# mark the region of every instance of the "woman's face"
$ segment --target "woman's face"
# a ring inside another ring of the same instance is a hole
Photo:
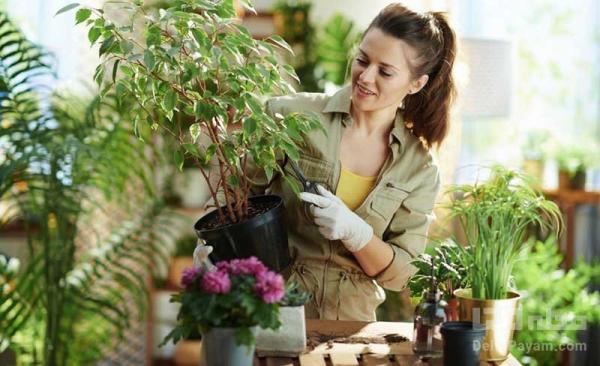
[[[404,41],[387,34],[377,28],[373,28],[367,32],[359,46],[359,51],[352,63],[352,99],[353,107],[365,112],[374,111],[390,108],[397,109],[401,104],[406,94],[418,92],[427,82],[428,77],[424,75],[417,79],[413,77],[410,71],[409,64],[415,64],[418,55],[416,50]]]

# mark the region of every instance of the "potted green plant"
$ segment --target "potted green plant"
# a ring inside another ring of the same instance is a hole
[[[426,252],[418,256],[412,263],[417,268],[417,272],[411,279],[409,286],[411,294],[411,299],[415,304],[419,302],[425,291],[429,289],[431,282],[431,267],[433,262],[435,262],[434,281],[447,304],[445,311],[448,322],[458,320],[458,301],[453,293],[457,289],[466,287],[467,283],[467,268],[463,266],[460,257],[462,251],[458,244],[452,239],[446,239],[427,248]]]
[[[534,129],[527,131],[525,140],[521,147],[523,158],[523,171],[534,179],[534,183],[537,188],[541,188],[542,187],[545,163],[548,153],[548,143],[550,140],[551,135],[548,130],[540,129]]]
[[[280,315],[281,327],[275,330],[271,329],[259,329],[256,338],[256,349],[263,355],[284,356],[293,357],[303,352],[306,347],[306,327],[304,305],[310,297],[310,294],[300,290],[296,282],[287,282],[285,289],[285,294],[280,303]]]
[[[546,199],[529,185],[526,178],[520,173],[497,166],[492,168],[490,177],[486,182],[454,186],[450,190],[454,197],[449,206],[452,216],[457,218],[464,233],[468,246],[463,249],[459,257],[463,266],[468,269],[467,274],[470,287],[454,291],[460,302],[459,315],[461,320],[478,320],[484,323],[487,328],[482,358],[488,361],[497,361],[505,359],[509,352],[515,314],[520,295],[510,287],[513,268],[520,254],[524,250],[528,230],[532,225],[556,232],[560,229],[562,219],[561,214],[556,204]]]
[[[239,23],[231,0],[194,0],[174,2],[171,7],[150,13],[143,8],[140,0],[132,0],[104,6],[118,6],[121,13],[129,15],[128,22],[111,22],[108,9],[81,7],[76,14],[76,21],[86,25],[91,43],[100,45],[99,51],[103,61],[98,67],[95,78],[105,90],[115,89],[119,98],[132,97],[139,107],[134,126],[136,132],[143,129],[161,130],[174,139],[177,149],[173,159],[181,169],[187,156],[202,170],[216,209],[200,219],[195,225],[197,235],[216,248],[211,256],[216,260],[256,255],[271,268],[281,271],[289,262],[286,230],[282,222],[283,200],[276,196],[250,196],[258,174],[263,173],[268,181],[275,174],[284,174],[279,159],[285,154],[292,159],[298,159],[298,146],[303,134],[321,125],[317,118],[297,113],[270,115],[264,105],[262,96],[274,93],[289,93],[294,91],[285,78],[296,78],[293,68],[279,63],[275,55],[276,49],[292,52],[286,42],[279,35],[258,41]],[[213,164],[220,176],[216,182],[209,179]],[[254,11],[247,1],[240,1],[250,11]],[[201,136],[207,137],[208,143],[199,143]],[[177,112],[187,118],[173,118]],[[105,70],[113,76],[104,78]]]
[[[253,364],[256,327],[276,329],[280,326],[279,315],[279,304],[285,293],[284,282],[281,275],[271,271],[255,257],[246,258],[217,262],[212,270],[190,267],[183,272],[181,282],[185,287],[180,293],[174,295],[171,300],[181,304],[177,325],[165,339],[163,343],[170,341],[176,342],[196,331],[202,333],[202,360],[205,365],[241,366]]]
[[[600,158],[600,152],[597,144],[584,141],[579,141],[568,143],[566,142],[558,143],[554,152],[554,157],[558,163],[559,173],[559,189],[564,190],[581,190],[585,189],[586,175],[586,170],[598,162]]]

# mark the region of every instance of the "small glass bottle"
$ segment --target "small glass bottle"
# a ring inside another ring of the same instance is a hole
[[[422,357],[439,357],[442,353],[442,346],[440,330],[441,324],[446,321],[445,308],[446,304],[444,300],[441,300],[441,294],[438,290],[434,275],[435,271],[434,261],[432,257],[431,278],[430,287],[423,295],[420,302],[415,308],[414,319],[413,348],[414,353]]]

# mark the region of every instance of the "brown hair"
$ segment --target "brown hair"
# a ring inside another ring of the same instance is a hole
[[[366,33],[372,28],[376,28],[388,34],[404,41],[419,52],[418,65],[411,65],[413,75],[416,79],[422,75],[428,75],[429,79],[426,85],[417,93],[407,95],[404,100],[404,119],[411,129],[414,135],[422,140],[430,147],[434,145],[439,146],[446,136],[449,128],[450,108],[456,95],[455,84],[452,75],[452,70],[456,53],[456,42],[454,32],[450,26],[444,13],[438,12],[417,13],[398,3],[387,6],[376,16],[367,29]]]

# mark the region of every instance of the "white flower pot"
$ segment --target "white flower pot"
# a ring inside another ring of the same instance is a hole
[[[256,338],[256,347],[257,351],[266,356],[295,356],[304,351],[306,347],[306,328],[304,306],[286,306],[280,308],[280,320],[282,324],[278,330],[274,331],[270,329],[259,329]]]

